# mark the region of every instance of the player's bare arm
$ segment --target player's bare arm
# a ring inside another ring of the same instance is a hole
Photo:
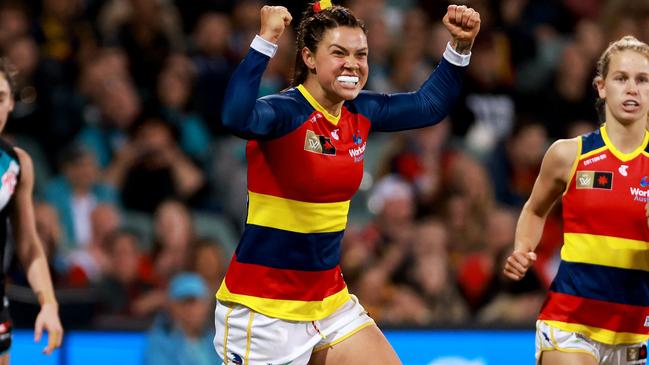
[[[12,227],[16,240],[18,256],[25,271],[30,285],[37,295],[41,309],[36,319],[34,337],[35,341],[40,341],[44,330],[48,332],[48,343],[42,351],[48,355],[62,344],[63,331],[58,312],[58,304],[55,297],[46,256],[36,230],[32,197],[34,180],[33,163],[29,155],[22,149],[16,147],[16,153],[20,161],[21,169],[21,177],[16,187],[15,198],[15,204],[11,216]]]
[[[504,274],[514,280],[520,280],[534,263],[537,257],[534,251],[540,240],[545,220],[553,205],[565,190],[571,176],[572,168],[578,152],[578,138],[557,140],[545,154],[539,175],[536,180],[530,197],[522,209],[517,225],[515,237],[515,247],[513,252],[506,260]]]

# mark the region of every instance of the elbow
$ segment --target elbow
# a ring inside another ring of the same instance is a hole
[[[224,107],[223,111],[221,115],[221,124],[227,129],[232,129],[236,124],[236,118],[235,118],[233,113],[232,113]]]
[[[221,121],[222,127],[231,132],[237,132],[240,130],[240,126],[244,123],[237,117],[237,113],[234,113],[226,109],[225,108],[221,116]]]

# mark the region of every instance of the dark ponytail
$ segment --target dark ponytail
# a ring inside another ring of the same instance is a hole
[[[295,66],[293,79],[291,85],[295,87],[305,82],[308,74],[309,70],[302,58],[302,48],[307,47],[311,52],[315,53],[319,44],[327,30],[341,26],[345,26],[355,28],[359,28],[366,32],[366,28],[362,21],[355,17],[349,9],[341,6],[334,6],[315,12],[314,8],[314,4],[310,4],[302,15],[302,19],[298,27]]]

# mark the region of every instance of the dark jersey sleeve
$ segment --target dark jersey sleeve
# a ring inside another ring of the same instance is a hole
[[[251,48],[246,56],[233,73],[226,90],[222,115],[222,121],[224,126],[237,136],[248,139],[266,139],[275,138],[287,133],[295,127],[291,117],[296,115],[295,110],[299,107],[294,99],[281,94],[272,95],[258,99],[257,94],[260,87],[261,78],[271,58]]]
[[[436,69],[416,92],[388,94],[383,94],[371,92],[362,92],[354,101],[355,106],[361,114],[368,116],[372,123],[371,131],[397,131],[424,127],[436,124],[446,117],[460,94],[464,70],[466,67],[455,66],[443,58]]]

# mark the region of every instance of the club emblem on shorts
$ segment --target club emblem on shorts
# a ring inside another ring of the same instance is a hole
[[[645,344],[641,345],[643,346],[632,347],[628,347],[627,350],[626,358],[627,362],[631,362],[636,361],[643,360],[647,358],[647,348]]]
[[[330,138],[315,134],[312,130],[307,130],[305,139],[304,150],[315,153],[327,155],[336,155],[336,148],[331,142]]]
[[[243,364],[243,360],[241,356],[240,355],[233,352],[230,352],[230,361],[234,364],[238,365],[242,365]]]
[[[578,171],[576,178],[576,189],[597,189],[612,190],[613,172],[584,171]]]

